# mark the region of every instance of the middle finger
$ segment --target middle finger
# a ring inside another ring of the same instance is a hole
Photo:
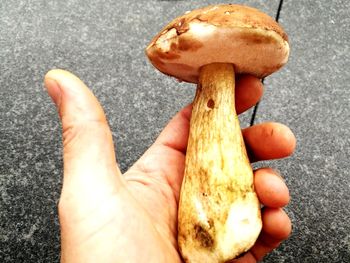
[[[286,126],[279,123],[270,122],[266,123],[258,124],[243,130],[242,131],[248,154],[251,162],[266,160],[276,159],[286,157],[292,154],[295,148],[296,144],[296,140],[294,135],[290,129]]]

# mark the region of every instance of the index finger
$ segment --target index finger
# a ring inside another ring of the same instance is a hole
[[[192,109],[192,104],[188,105],[177,113],[164,129],[156,140],[156,144],[162,144],[170,147],[181,152],[185,152],[187,147],[188,136]],[[241,113],[253,106],[259,101],[263,93],[263,86],[261,82],[258,78],[248,75],[242,75],[237,78],[236,82],[235,93],[235,99],[237,115]]]
[[[237,114],[239,114],[247,110],[252,107],[261,99],[263,92],[263,85],[260,79],[250,75],[242,75],[237,78],[236,82],[235,93],[235,98],[236,110]]]

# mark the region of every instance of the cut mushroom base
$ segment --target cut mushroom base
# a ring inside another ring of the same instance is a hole
[[[235,74],[247,73],[260,78],[267,76],[282,67],[287,61],[289,53],[288,39],[282,28],[270,17],[253,8],[236,5],[216,5],[192,11],[176,19],[163,29],[151,42],[146,51],[151,63],[163,73],[188,82],[198,83],[196,95],[193,105],[186,159],[186,166],[181,191],[178,215],[178,241],[181,254],[186,262],[225,262],[235,258],[251,248],[259,235],[262,226],[259,201],[253,187],[253,172],[245,148],[234,104],[234,80]]]

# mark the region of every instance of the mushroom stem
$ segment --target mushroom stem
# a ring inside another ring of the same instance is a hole
[[[193,105],[188,146],[187,150],[185,174],[182,186],[179,206],[178,239],[180,249],[185,262],[225,262],[236,257],[249,249],[255,242],[261,230],[260,204],[254,189],[252,169],[246,151],[237,115],[235,109],[235,88],[234,65],[225,63],[215,63],[204,66],[200,69],[199,81]]]

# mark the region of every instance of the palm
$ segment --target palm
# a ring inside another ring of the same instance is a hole
[[[177,114],[146,153],[122,176],[115,162],[115,156],[111,134],[102,109],[97,100],[82,82],[70,73],[58,70],[47,73],[45,81],[49,93],[57,105],[62,122],[64,145],[64,181],[59,207],[61,230],[61,262],[177,262],[182,261],[177,249],[177,208],[185,163],[185,155],[188,135],[191,106],[187,107]],[[256,262],[280,243],[290,233],[290,222],[288,217],[280,208],[288,203],[289,197],[288,190],[280,177],[270,168],[255,170],[255,187],[261,203],[266,206],[262,214],[263,224],[263,231],[254,247],[238,261],[241,262]],[[286,157],[291,154],[295,145],[294,136],[287,127],[276,123],[268,123],[248,128],[242,132],[250,153],[250,158],[255,161]],[[262,94],[262,86],[258,79],[247,76],[238,81],[236,89],[236,104],[237,112],[242,112],[256,103]]]
[[[104,196],[100,201],[92,205],[92,201],[81,204],[79,214],[74,204],[71,208],[65,200],[65,191],[61,195],[60,218],[62,229],[62,236],[76,236],[81,250],[92,252],[100,258],[104,255],[106,249],[118,252],[109,254],[108,258],[99,262],[181,262],[177,251],[176,234],[177,206],[180,186],[184,164],[184,154],[162,145],[154,145],[128,172],[124,174],[125,184],[122,191],[112,191]],[[66,263],[65,251],[62,247],[62,261]],[[175,178],[173,182],[169,184],[168,178]],[[66,242],[62,237],[63,244]],[[77,230],[76,225],[80,225]],[[87,208],[83,209],[86,204]],[[72,223],[75,222],[75,227]]]
[[[160,259],[170,257],[163,262],[178,262],[180,257],[173,255],[177,254],[177,208],[179,196],[179,188],[181,183],[184,167],[184,154],[163,145],[158,145],[151,148],[138,162],[138,163],[125,174],[125,178],[129,189],[133,197],[137,200],[139,205],[146,211],[145,216],[149,217],[149,221],[153,223],[154,227],[153,229],[157,231],[156,235],[152,234],[151,236],[159,240],[149,240],[149,243],[143,245],[149,245],[153,247],[155,244],[164,243],[166,251],[158,249],[157,251],[158,255],[154,255],[154,259]]]

